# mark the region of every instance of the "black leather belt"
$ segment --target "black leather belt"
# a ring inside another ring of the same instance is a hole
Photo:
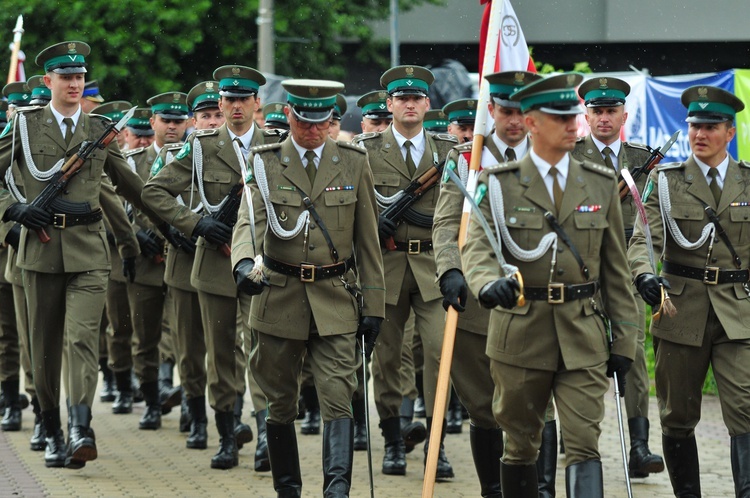
[[[398,251],[404,251],[410,254],[419,254],[422,252],[428,251],[433,249],[433,245],[432,240],[410,240],[406,242],[395,242],[397,252]]]
[[[560,304],[568,301],[582,299],[594,296],[599,289],[599,285],[598,281],[583,284],[568,285],[560,283],[552,283],[545,287],[524,287],[523,292],[526,299],[531,300],[546,301],[551,304]]]
[[[750,282],[750,269],[734,270],[724,270],[717,267],[708,267],[700,268],[687,266],[664,260],[662,268],[663,272],[673,275],[702,281],[704,284],[711,285],[730,283],[745,283]]]
[[[264,266],[276,272],[291,276],[297,277],[303,282],[313,282],[320,279],[325,279],[343,275],[354,266],[353,256],[344,261],[336,264],[318,266],[311,264],[292,265],[274,259],[264,254],[263,259]]]
[[[86,213],[52,213],[53,219],[52,226],[57,229],[64,229],[68,227],[79,225],[87,225],[101,221],[104,216],[100,207],[94,210]]]

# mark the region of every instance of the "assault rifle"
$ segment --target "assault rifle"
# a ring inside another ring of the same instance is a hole
[[[403,191],[402,195],[380,213],[380,215],[396,223],[406,216],[407,220],[413,213],[409,213],[411,206],[419,200],[424,194],[438,183],[441,177],[445,162],[433,166],[421,176],[410,183]],[[389,237],[384,243],[386,248],[391,251],[396,250],[396,246],[393,237]]]
[[[218,210],[208,216],[223,223],[229,227],[233,227],[236,222],[239,208],[243,192],[244,182],[242,180],[233,186]],[[231,249],[229,245],[225,243],[220,247],[220,251],[227,257],[231,257]]]
[[[85,141],[81,144],[78,152],[72,155],[56,174],[52,176],[49,182],[36,198],[30,204],[48,211],[56,198],[63,192],[74,175],[78,173],[90,155],[98,149],[105,149],[135,113],[136,107],[132,107],[119,122],[109,124],[102,135],[95,142]],[[50,237],[43,228],[36,230],[40,242],[45,243],[50,242]]]
[[[634,169],[630,172],[635,183],[644,174],[649,172],[663,159],[667,152],[676,141],[680,133],[678,129],[663,146],[654,150],[649,148],[651,151],[651,155],[643,165]],[[625,199],[630,192],[630,190],[621,173],[618,177],[618,188],[621,201]]]

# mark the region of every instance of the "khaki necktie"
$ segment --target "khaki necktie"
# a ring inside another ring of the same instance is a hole
[[[72,139],[73,133],[73,120],[70,118],[65,118],[61,121],[66,125],[66,130],[64,138],[66,145],[69,145]]]
[[[561,207],[563,195],[563,191],[559,183],[558,178],[558,170],[554,166],[549,169],[549,175],[552,176],[553,182],[553,199],[558,215]]]
[[[506,161],[509,162],[514,161],[517,159],[516,154],[513,148],[509,146],[506,150]]]
[[[613,153],[612,149],[608,146],[602,149],[602,153],[604,157],[604,161],[605,165],[613,170],[617,170],[616,169],[611,158],[611,156]]]
[[[719,172],[714,168],[710,168],[708,174],[711,179],[709,183],[709,187],[713,195],[717,205],[719,204],[721,196],[722,191],[720,186],[719,186],[717,177]]]
[[[316,157],[315,151],[309,150],[303,155],[307,162],[306,167],[306,171],[312,187],[315,180],[317,169],[314,161]]]
[[[245,159],[246,161],[247,159],[247,155],[244,148],[243,144],[239,137],[236,137],[232,140],[237,143],[238,146],[240,151]]]
[[[413,145],[409,139],[404,142],[404,147],[406,148],[406,152],[405,161],[410,174],[410,175],[414,175],[417,169],[411,154],[411,148]]]

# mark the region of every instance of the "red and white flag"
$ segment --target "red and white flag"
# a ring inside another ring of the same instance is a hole
[[[485,5],[480,32],[480,62],[485,60],[484,55],[487,47],[494,51],[495,59],[491,72],[508,71],[527,71],[537,73],[533,60],[529,55],[528,48],[520,23],[509,0],[494,0],[503,2],[498,14],[499,18],[499,33],[489,33],[491,5],[493,0],[479,0]],[[484,69],[480,67],[480,78]]]
[[[18,60],[17,65],[16,76],[15,81],[26,81],[25,71],[24,68],[24,63],[26,59],[25,54],[22,50],[19,50],[18,55]]]

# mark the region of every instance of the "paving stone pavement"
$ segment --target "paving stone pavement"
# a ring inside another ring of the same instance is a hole
[[[163,428],[158,431],[141,431],[136,427],[145,405],[136,404],[132,415],[112,415],[110,404],[96,401],[92,426],[96,430],[99,458],[80,470],[48,469],[44,467],[43,452],[30,452],[28,443],[33,425],[33,415],[30,409],[24,410],[22,432],[0,432],[0,496],[39,497],[131,497],[174,496],[187,497],[230,496],[275,497],[270,473],[258,473],[253,470],[254,440],[240,450],[240,467],[227,471],[209,469],[210,459],[217,449],[218,437],[214,425],[209,423],[209,445],[207,450],[189,450],[185,448],[186,435],[178,432],[179,408],[163,418]],[[697,429],[703,492],[706,497],[729,497],[734,495],[729,456],[729,438],[723,424],[717,397],[706,397],[703,401],[703,418]],[[407,456],[407,473],[406,477],[384,476],[380,471],[383,453],[383,439],[379,433],[375,408],[372,402],[370,408],[373,447],[372,456],[376,497],[421,497],[424,456],[421,445]],[[473,466],[468,437],[468,423],[464,422],[462,434],[446,436],[446,452],[457,477],[450,482],[436,484],[434,497],[479,497],[479,486]],[[604,472],[605,496],[615,498],[626,497],[614,398],[611,392],[607,395],[605,419],[600,443]],[[303,496],[322,496],[321,436],[304,436],[297,433],[303,479]],[[673,496],[666,472],[633,481],[632,488],[634,497],[666,497]],[[355,452],[351,497],[370,497],[366,452]],[[656,430],[651,430],[650,445],[653,452],[662,453],[655,398],[651,398],[650,419]],[[565,496],[563,456],[558,459],[557,496]],[[246,411],[242,419],[255,429],[250,412]]]

